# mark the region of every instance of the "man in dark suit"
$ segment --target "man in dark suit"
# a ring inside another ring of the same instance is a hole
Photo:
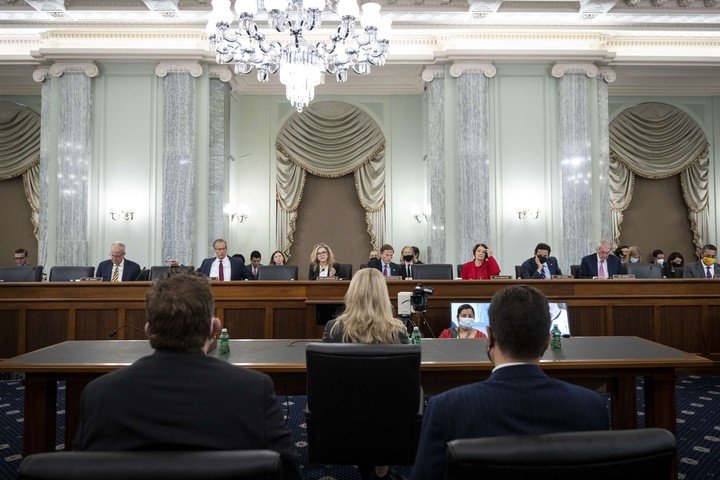
[[[260,265],[261,267],[261,255],[259,251],[255,250],[251,252],[250,261],[251,265],[247,266],[250,276],[250,280],[257,280],[257,272]]]
[[[611,278],[613,275],[625,273],[625,269],[620,258],[614,255],[610,255],[612,245],[607,240],[603,240],[598,243],[596,254],[591,254],[583,257],[580,267],[579,278]]]
[[[580,431],[603,430],[609,429],[609,416],[603,397],[591,390],[548,377],[540,367],[539,361],[550,342],[550,316],[547,298],[539,291],[523,284],[502,289],[493,296],[488,312],[489,320],[487,346],[488,355],[495,367],[487,380],[453,389],[431,398],[425,411],[417,455],[411,478],[415,480],[443,480],[445,473],[445,454],[448,441],[465,438]]]
[[[145,331],[155,352],[138,360],[134,364],[103,376],[89,383],[82,394],[80,423],[73,446],[75,450],[101,451],[148,450],[227,450],[270,449],[280,453],[284,472],[283,478],[302,479],[296,448],[285,421],[270,378],[265,374],[240,368],[207,353],[213,338],[222,329],[219,319],[213,317],[214,303],[208,279],[196,274],[179,273],[159,280],[150,287],[146,295],[147,320]]]
[[[683,278],[715,278],[716,275],[720,275],[720,265],[716,264],[717,252],[717,248],[711,244],[707,244],[702,247],[701,259],[697,261],[686,264],[683,270]]]
[[[549,279],[554,275],[563,275],[558,266],[557,258],[549,256],[551,249],[549,245],[544,243],[540,243],[535,247],[534,256],[524,262],[521,266],[521,279]]]
[[[140,266],[136,263],[125,258],[125,245],[120,242],[115,242],[111,245],[110,254],[110,259],[101,262],[96,269],[95,277],[103,277],[103,281],[119,282],[136,281],[141,271]]]
[[[394,253],[394,248],[388,244],[384,244],[380,249],[380,258],[371,258],[367,264],[368,267],[378,269],[385,277],[394,276],[402,276],[401,266],[392,261]]]
[[[197,271],[212,279],[223,281],[248,280],[252,279],[252,272],[247,269],[241,259],[227,256],[227,242],[222,239],[218,239],[213,242],[213,248],[216,256],[204,260]]]

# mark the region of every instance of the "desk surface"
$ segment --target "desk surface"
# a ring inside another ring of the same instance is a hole
[[[547,350],[541,362],[543,368],[548,370],[559,369],[563,370],[597,368],[629,369],[646,367],[659,368],[685,368],[711,366],[711,362],[707,359],[637,337],[575,337],[562,340],[562,349],[558,351]],[[153,351],[148,341],[142,340],[131,341],[110,340],[106,341],[67,341],[25,354],[0,362],[0,371],[23,372],[107,372],[130,364]],[[231,340],[231,354],[226,358],[230,363],[266,372],[305,372],[305,346],[311,340]],[[436,339],[424,339],[422,345],[422,371],[435,371],[453,369],[488,371],[493,368],[487,357],[485,339],[460,340]],[[219,356],[216,350],[210,355]]]

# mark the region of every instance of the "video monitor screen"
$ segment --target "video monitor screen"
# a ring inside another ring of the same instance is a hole
[[[473,327],[487,335],[487,325],[489,324],[488,311],[490,303],[485,302],[468,301],[470,302],[452,302],[450,308],[451,326],[457,328],[457,322],[458,308],[465,304],[469,305],[475,310],[475,320]],[[551,318],[551,329],[553,324],[557,325],[563,335],[570,335],[570,331],[567,304],[563,302],[549,302],[549,306]]]

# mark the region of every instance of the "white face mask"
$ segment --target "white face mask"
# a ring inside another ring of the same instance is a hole
[[[656,259],[656,263],[659,265],[663,265],[664,263],[664,259]]]
[[[458,324],[461,329],[468,330],[472,328],[474,322],[474,318],[470,317],[459,317],[458,320]]]
[[[639,258],[633,257],[631,257],[630,260],[631,263],[637,263],[639,262]]]

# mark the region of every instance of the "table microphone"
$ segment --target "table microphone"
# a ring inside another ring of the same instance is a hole
[[[112,338],[116,336],[119,331],[125,328],[129,328],[135,330],[145,333],[146,332],[142,329],[128,324],[124,324],[109,333],[109,337]]]

